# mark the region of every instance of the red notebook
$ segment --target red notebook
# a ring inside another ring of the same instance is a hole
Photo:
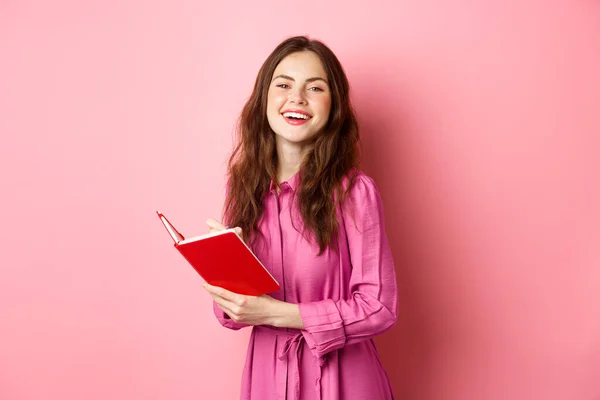
[[[221,287],[236,293],[256,296],[280,290],[280,286],[273,277],[236,232],[231,229],[186,239],[176,230],[163,214],[157,211],[158,216],[169,233],[175,243],[175,247],[206,282],[212,285]]]

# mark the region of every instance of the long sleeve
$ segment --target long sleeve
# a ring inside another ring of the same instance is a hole
[[[245,327],[246,327],[251,325],[236,322],[233,320],[224,312],[219,308],[213,299],[213,310],[216,317],[220,324],[227,328],[234,330],[238,330]]]
[[[385,230],[381,198],[374,182],[369,177],[360,174],[342,206],[343,224],[340,228],[346,231],[352,270],[349,283],[348,298],[337,300],[327,299],[320,301],[299,304],[300,314],[304,324],[303,336],[315,356],[319,358],[333,350],[374,337],[392,328],[397,320],[397,286],[394,265]]]

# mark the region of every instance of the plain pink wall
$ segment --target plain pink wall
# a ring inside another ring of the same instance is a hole
[[[347,70],[364,135],[365,170],[375,178],[384,196],[388,231],[397,265],[401,305],[399,325],[377,341],[399,399],[422,400],[590,400],[600,398],[600,42],[600,7],[595,1],[474,1],[324,2],[160,2],[132,1],[3,1],[0,5],[0,162],[2,227],[0,237],[0,399],[237,399],[248,333],[223,330],[212,316],[209,297],[201,288],[201,279],[173,249],[153,210],[161,209],[185,235],[203,234],[205,219],[221,214],[225,161],[231,147],[234,124],[264,57],[285,37],[304,33],[323,40],[336,52]]]

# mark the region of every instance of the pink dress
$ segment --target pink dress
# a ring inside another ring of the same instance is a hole
[[[397,289],[394,266],[385,231],[381,198],[372,179],[361,172],[343,205],[338,207],[339,229],[338,241],[339,253],[329,248],[318,257],[318,245],[306,239],[295,229],[303,230],[297,206],[291,201],[293,192],[299,185],[299,173],[282,183],[280,193],[276,193],[272,184],[264,202],[264,214],[258,226],[265,239],[253,246],[253,250],[282,287],[280,291],[269,295],[279,300],[298,304],[305,329],[278,328],[263,325],[252,328],[242,380],[241,400],[314,400],[381,400],[394,398],[387,375],[380,362],[373,338],[393,327],[397,319]],[[222,325],[231,329],[239,329],[249,325],[237,323],[224,314],[213,301],[215,314]]]

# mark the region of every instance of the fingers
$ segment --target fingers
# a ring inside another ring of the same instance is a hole
[[[228,228],[222,224],[218,221],[214,219],[210,218],[206,222],[209,228],[209,233],[217,232],[220,231],[225,230]],[[242,237],[242,229],[239,227],[235,227],[234,229],[237,234],[241,237]]]
[[[234,312],[235,308],[236,308],[234,304],[218,296],[211,293],[211,296],[219,308],[229,315],[230,317],[238,315]]]
[[[225,305],[220,302],[218,297],[214,295],[212,295],[214,299],[216,306],[225,313],[228,317],[236,322],[240,322],[241,318],[231,309]]]
[[[225,307],[222,306],[217,303],[216,302],[217,307],[225,313],[229,318],[234,320],[234,322],[237,318],[238,317]]]
[[[209,285],[205,283],[204,286],[211,296],[215,302],[218,308],[227,314],[231,318],[236,321],[238,320],[241,309],[240,302],[243,304],[245,300],[242,295],[239,295],[221,288]],[[221,296],[221,294],[230,297],[233,295],[239,297],[235,301],[231,301],[226,298]]]
[[[213,286],[205,282],[203,285],[206,290],[212,295],[215,295],[233,303],[238,303],[243,295],[238,294],[217,286]]]
[[[254,314],[256,314],[255,307],[255,297],[235,293],[220,287],[213,286],[205,282],[204,281],[203,286],[210,294],[218,308],[222,310],[226,314],[233,320],[237,322],[243,322],[250,323],[248,319],[250,317]]]
[[[219,231],[224,230],[227,228],[226,227],[216,220],[211,218],[206,221],[207,225],[208,225],[210,230],[213,231]]]

